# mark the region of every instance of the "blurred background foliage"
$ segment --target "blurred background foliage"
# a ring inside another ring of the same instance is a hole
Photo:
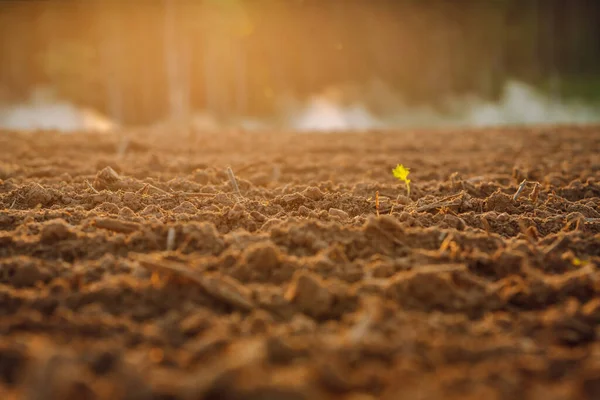
[[[302,99],[333,85],[351,85],[357,97],[365,95],[361,88],[376,83],[401,96],[411,104],[441,105],[449,96],[473,93],[487,99],[497,99],[507,79],[520,79],[554,96],[600,98],[600,1],[588,0],[211,0],[184,1],[166,0],[122,1],[66,0],[62,1],[0,1],[0,89],[5,102],[24,101],[35,87],[48,84],[63,99],[98,109],[121,123],[138,124],[202,109],[218,115],[266,115],[272,112],[286,95]]]

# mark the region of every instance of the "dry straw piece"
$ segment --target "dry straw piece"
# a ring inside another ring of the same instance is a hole
[[[531,200],[534,204],[535,203],[537,202],[540,190],[540,186],[539,182],[535,182],[534,185],[534,186],[529,196],[530,202]]]
[[[236,193],[239,197],[242,197],[236,178],[231,168],[232,167],[227,167],[227,173],[229,177],[231,184],[234,189]]]
[[[517,200],[521,194],[527,184],[527,180],[525,178],[520,184],[516,192],[513,197],[513,201],[517,201]]]
[[[168,231],[167,237],[167,241],[166,245],[167,251],[171,251],[174,249],[175,241],[175,229],[172,227],[170,227]]]

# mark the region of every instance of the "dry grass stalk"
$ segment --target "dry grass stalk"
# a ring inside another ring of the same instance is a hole
[[[376,191],[375,200],[376,214],[379,218],[380,212],[380,208],[379,195],[379,191]]]
[[[171,251],[174,249],[175,239],[175,229],[172,227],[170,227],[168,231],[167,237],[167,241],[166,245],[167,251]]]
[[[521,194],[527,184],[527,180],[525,178],[520,184],[516,192],[513,196],[512,200],[514,201],[518,201],[517,200]]]
[[[161,194],[169,194],[168,192],[151,184],[147,184],[149,189],[151,189]]]
[[[453,243],[454,237],[453,233],[448,234],[446,237],[442,242],[440,246],[439,251],[442,253],[446,252],[451,246],[452,241]]]
[[[529,196],[529,200],[535,204],[537,202],[540,190],[540,186],[539,182],[534,182],[534,186]]]
[[[227,173],[229,177],[231,184],[234,189],[236,193],[239,197],[242,197],[236,178],[231,168],[232,167],[227,167]]]
[[[97,194],[100,192],[94,188],[88,180],[85,180],[85,182],[89,189],[91,189],[93,193]]]
[[[136,194],[143,195],[148,194],[149,184],[144,184],[136,193]]]

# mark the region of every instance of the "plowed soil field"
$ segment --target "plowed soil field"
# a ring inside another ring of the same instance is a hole
[[[460,131],[424,131],[317,134],[167,131],[131,131],[114,135],[0,132],[0,399],[355,399],[600,399],[600,127],[543,127]],[[399,163],[410,168],[410,195],[390,171]]]

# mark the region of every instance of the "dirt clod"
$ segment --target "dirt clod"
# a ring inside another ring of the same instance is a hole
[[[286,298],[297,306],[304,313],[315,318],[320,318],[328,313],[333,301],[333,296],[321,280],[315,275],[304,272],[300,272],[295,275],[292,283],[286,294]]]
[[[109,166],[105,167],[105,168],[98,172],[95,178],[93,186],[96,190],[110,189],[115,186],[119,182],[121,178],[114,169]]]

